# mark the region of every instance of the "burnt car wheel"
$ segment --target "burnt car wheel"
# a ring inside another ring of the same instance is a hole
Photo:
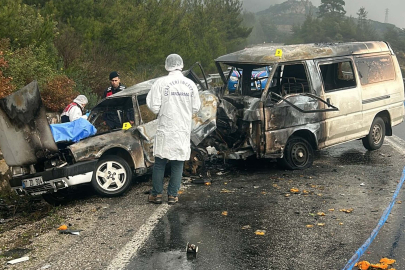
[[[96,192],[101,195],[110,197],[122,195],[124,193],[129,189],[131,182],[132,177],[132,173],[131,169],[129,165],[123,158],[116,156],[106,156],[99,160],[94,171],[91,183]]]
[[[373,122],[372,124],[368,135],[362,139],[363,146],[367,149],[370,150],[375,150],[379,149],[382,145],[384,141],[385,135],[385,124],[382,118],[378,117],[376,117]]]
[[[291,137],[288,141],[285,147],[284,153],[284,157],[278,161],[284,168],[292,170],[302,170],[311,167],[313,162],[314,157],[313,150],[311,146],[308,141],[303,138],[299,137]]]

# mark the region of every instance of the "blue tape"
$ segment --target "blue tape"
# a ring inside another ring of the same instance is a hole
[[[376,227],[373,231],[370,236],[365,242],[356,252],[351,258],[342,270],[351,270],[356,262],[357,262],[367,249],[375,238],[382,227],[386,221],[391,211],[396,199],[399,192],[404,182],[405,178],[405,166],[402,173],[401,181],[398,184],[395,192],[394,193],[393,197],[389,205],[385,210]]]

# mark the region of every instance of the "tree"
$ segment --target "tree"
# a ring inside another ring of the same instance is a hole
[[[341,18],[346,14],[346,12],[344,8],[345,4],[345,0],[321,0],[321,4],[319,7],[319,17],[325,17],[330,16],[334,17]]]
[[[0,0],[1,9],[0,10],[0,37],[10,39],[10,44],[12,49],[25,47],[31,45],[39,46],[45,44],[48,46],[52,44],[56,28],[55,22],[50,17],[44,17],[33,7],[22,3],[22,0]]]
[[[358,41],[373,40],[377,38],[377,35],[375,30],[370,24],[370,23],[367,18],[368,13],[365,9],[364,7],[361,7],[357,13],[358,17],[357,26],[357,31],[356,29],[357,34],[356,37]]]

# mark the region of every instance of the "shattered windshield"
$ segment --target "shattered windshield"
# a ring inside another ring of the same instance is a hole
[[[97,134],[105,133],[112,130],[121,129],[124,123],[128,122],[132,125],[135,121],[134,107],[133,106],[131,97],[123,97],[125,98],[109,99],[105,100],[95,107],[92,111],[89,117],[89,121],[95,126],[97,130]]]

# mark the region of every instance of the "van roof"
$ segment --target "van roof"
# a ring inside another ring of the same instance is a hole
[[[257,45],[232,53],[218,57],[215,61],[218,62],[228,64],[259,64],[268,65],[272,63],[279,62],[293,61],[314,59],[350,55],[355,55],[367,53],[386,52],[391,52],[391,49],[387,42],[379,41],[370,41],[368,42],[331,43],[315,43],[307,44],[285,45],[275,45],[267,44]]]

